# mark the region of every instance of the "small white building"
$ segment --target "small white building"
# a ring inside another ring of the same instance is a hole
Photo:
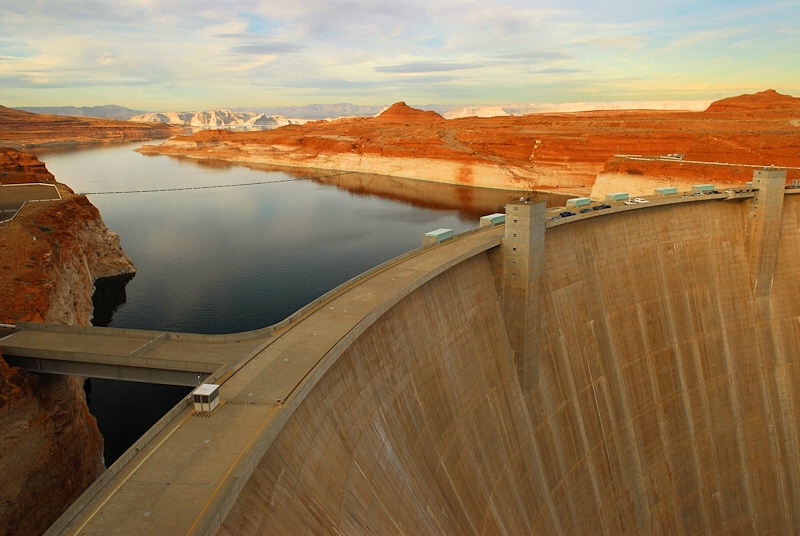
[[[213,384],[200,384],[192,393],[195,411],[204,412],[212,412],[219,404],[219,385]]]

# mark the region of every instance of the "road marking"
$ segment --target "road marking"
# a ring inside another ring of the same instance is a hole
[[[266,425],[272,418],[275,413],[274,408],[267,416],[251,438],[246,446],[239,454],[220,481],[202,509],[189,529],[186,533],[187,535],[192,533],[200,520],[204,515],[211,503],[217,495],[223,485],[227,480],[230,474],[238,465],[245,453],[249,452],[255,440],[260,437],[262,431]],[[222,523],[222,519],[220,519],[220,524]],[[246,482],[241,485],[244,486]]]
[[[192,415],[190,412],[186,417],[171,430],[129,473],[108,495],[104,501],[97,507],[95,509],[77,530],[76,533],[80,533],[94,517],[117,492],[149,458],[154,453],[155,453],[166,440],[185,423]]]

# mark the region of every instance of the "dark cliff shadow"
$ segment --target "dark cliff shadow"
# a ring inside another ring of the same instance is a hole
[[[95,289],[92,300],[93,302],[93,317],[90,322],[94,326],[106,327],[111,323],[114,313],[118,307],[126,302],[126,285],[133,278],[134,274],[125,274],[116,276],[102,278],[95,281]]]

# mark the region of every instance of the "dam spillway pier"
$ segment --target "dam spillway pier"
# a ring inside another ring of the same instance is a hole
[[[506,207],[505,233],[501,249],[503,261],[502,293],[503,315],[521,386],[524,392],[528,392],[534,385],[539,331],[539,285],[543,267],[545,231],[545,211],[546,207],[544,202],[533,203],[527,198],[522,198],[517,202],[509,203]]]
[[[693,196],[569,217],[545,226],[540,206],[523,202],[515,238],[512,203],[504,227],[491,227],[453,238],[389,263],[331,293],[319,306],[271,333],[236,370],[218,373],[221,403],[212,415],[199,418],[183,407],[123,466],[119,466],[50,533],[112,534],[389,533],[422,534],[787,534],[800,526],[800,299],[800,194],[755,182],[758,198],[720,194]],[[525,266],[520,283],[508,282],[515,267]],[[768,274],[769,284],[754,283],[753,273]],[[771,196],[781,194],[778,218]],[[522,256],[514,266],[509,246]]]
[[[753,185],[758,192],[751,201],[747,239],[748,243],[750,272],[755,295],[761,297],[768,295],[771,291],[780,242],[779,243],[786,176],[786,170],[765,168],[753,171]]]

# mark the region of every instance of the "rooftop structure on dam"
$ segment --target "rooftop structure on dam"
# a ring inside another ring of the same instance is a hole
[[[800,460],[797,456],[800,385],[800,197],[785,188],[781,170],[757,170],[751,190],[655,197],[552,218],[543,206],[522,200],[507,206],[505,225],[493,225],[420,249],[378,267],[335,290],[260,337],[236,359],[205,380],[219,386],[219,406],[209,413],[180,404],[114,465],[50,530],[51,534],[424,533],[584,534],[603,533],[787,533],[800,524]]]

